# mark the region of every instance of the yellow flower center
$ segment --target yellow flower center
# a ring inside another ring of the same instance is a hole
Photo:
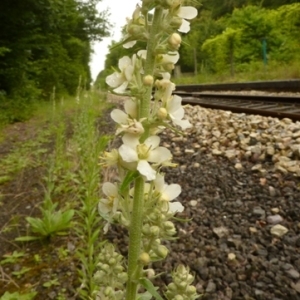
[[[141,144],[137,146],[137,150],[138,158],[141,160],[147,159],[149,155],[150,146],[149,148],[148,146],[144,144]]]

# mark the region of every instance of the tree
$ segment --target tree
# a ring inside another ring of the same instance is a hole
[[[48,100],[55,86],[57,94],[75,94],[80,76],[88,88],[91,81],[91,77],[88,64],[90,59],[92,41],[99,40],[108,35],[109,24],[106,20],[107,12],[97,13],[96,4],[102,0],[90,0],[86,1],[74,0],[1,0],[0,5],[0,20],[1,24],[0,39],[0,87],[1,95],[0,110],[12,106],[16,106],[16,103],[30,107],[30,103],[35,101],[41,96]],[[20,117],[12,116],[12,120]]]

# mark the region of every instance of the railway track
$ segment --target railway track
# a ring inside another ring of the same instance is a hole
[[[233,112],[240,113],[254,114],[282,118],[289,118],[295,121],[300,121],[300,96],[292,96],[256,95],[227,93],[203,92],[198,92],[202,88],[195,85],[193,90],[190,86],[177,86],[177,90],[173,93],[182,97],[183,100],[183,104],[198,105],[208,108],[225,110],[229,110]],[[277,91],[288,90],[288,87],[282,82],[276,82],[275,86],[269,85],[269,90],[271,87],[274,92],[277,83]],[[226,85],[222,83],[222,89],[228,91],[228,90],[232,91],[232,84]],[[299,83],[299,89],[296,90],[294,85],[294,91],[298,91],[300,90],[300,80]],[[248,83],[247,89],[251,89],[251,84]],[[237,91],[236,86],[233,90]],[[210,85],[211,90],[213,85]],[[205,89],[207,90],[207,84]],[[217,86],[216,90],[219,90]]]

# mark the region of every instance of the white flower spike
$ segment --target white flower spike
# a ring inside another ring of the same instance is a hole
[[[125,162],[131,163],[133,162],[137,163],[136,169],[138,170],[140,174],[144,176],[148,180],[155,180],[157,171],[153,169],[149,163],[161,164],[166,161],[168,161],[172,158],[172,154],[167,148],[163,147],[159,147],[160,138],[157,136],[151,136],[145,140],[143,144],[140,144],[138,138],[132,135],[125,134],[122,139],[124,144],[119,148],[119,153],[122,158]]]
[[[130,81],[131,81],[134,71],[136,56],[137,55],[133,55],[132,59],[131,59],[127,56],[122,57],[119,61],[119,62],[118,66],[121,72],[122,73],[116,72],[106,77],[106,82],[110,87],[114,88],[114,92],[119,94],[123,94],[128,86]]]
[[[160,199],[163,201],[167,201],[169,206],[169,212],[174,213],[179,212],[183,212],[184,208],[182,204],[178,201],[172,202],[171,201],[178,197],[181,192],[181,188],[180,185],[176,184],[165,184],[164,178],[162,175],[158,174],[154,182],[155,188],[155,190],[159,192],[161,195]]]
[[[196,8],[189,6],[184,6],[179,8],[177,15],[178,16],[181,18],[182,18],[182,23],[179,29],[177,30],[180,32],[186,33],[190,31],[190,23],[184,19],[188,19],[189,20],[194,18],[197,16],[198,12]]]
[[[175,95],[171,97],[166,101],[166,109],[171,120],[174,124],[179,126],[184,130],[192,127],[191,123],[187,120],[182,120],[184,116],[184,112],[185,114],[183,107],[181,106],[182,98],[176,95]]]
[[[109,182],[105,182],[102,187],[102,190],[106,197],[101,199],[98,205],[98,209],[99,213],[104,219],[108,221],[104,228],[104,232],[106,233],[108,229],[109,224],[116,213],[118,208],[119,200],[118,190],[117,186]]]

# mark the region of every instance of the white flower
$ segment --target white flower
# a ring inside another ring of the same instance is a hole
[[[179,58],[180,57],[178,52],[176,51],[172,52],[167,53],[169,54],[163,54],[159,56],[158,62],[161,64],[171,64],[175,65],[178,62]]]
[[[174,124],[179,126],[184,130],[188,128],[192,127],[192,126],[188,120],[182,120],[183,116],[184,118],[184,113],[185,113],[183,108],[181,105],[182,98],[176,95],[172,96],[174,97],[169,97],[166,102],[166,109],[171,120]]]
[[[180,185],[176,184],[165,184],[164,178],[161,174],[157,174],[155,181],[154,179],[155,190],[161,194],[160,198],[163,202],[164,201],[168,202],[169,212],[174,213],[178,212],[182,212],[184,209],[183,205],[179,202],[178,201],[172,202],[171,201],[178,197],[181,192],[181,188]]]
[[[134,70],[136,57],[134,54],[131,60],[130,57],[126,56],[122,57],[119,61],[119,62],[118,66],[121,72],[122,73],[116,72],[106,77],[106,82],[110,87],[114,88],[113,92],[121,94],[124,93],[128,85],[132,78]]]
[[[112,219],[112,218],[116,213],[118,208],[119,200],[118,190],[117,186],[109,182],[105,182],[102,187],[102,190],[106,197],[101,199],[98,205],[98,209],[99,213],[104,219],[108,221],[108,223],[104,228],[104,232],[107,232],[109,223]]]
[[[184,19],[188,19],[189,20],[194,18],[197,16],[198,12],[196,8],[189,6],[182,6],[184,7],[180,7],[177,13],[177,16],[181,18],[182,18],[182,23],[179,29],[177,30],[180,32],[186,33],[189,32],[190,28],[190,23]]]
[[[156,177],[156,170],[153,169],[149,163],[149,162],[153,163],[160,164],[171,159],[172,155],[168,149],[164,147],[159,147],[160,138],[157,136],[151,136],[145,140],[143,144],[139,143],[138,137],[131,135],[125,134],[122,139],[124,144],[119,148],[119,153],[122,158],[125,162],[131,163],[133,162],[137,163],[136,169],[138,170],[141,175],[145,176],[147,180],[154,180]]]
[[[137,116],[137,107],[136,102],[131,99],[127,99],[124,104],[125,112],[119,109],[114,109],[111,113],[111,117],[115,122],[119,124],[119,128],[117,130],[116,134],[120,134],[119,133],[124,131],[133,134],[142,134],[144,131],[143,125],[134,118]]]

